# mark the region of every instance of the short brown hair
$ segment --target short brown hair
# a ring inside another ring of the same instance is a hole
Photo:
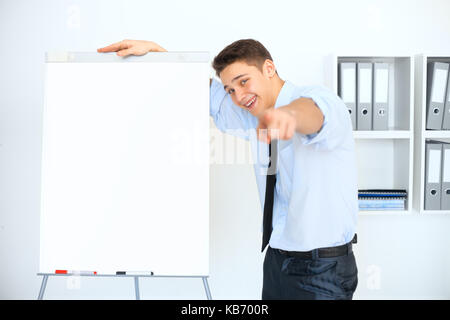
[[[262,71],[262,67],[266,59],[273,60],[268,50],[258,41],[251,39],[241,39],[243,40],[238,40],[232,43],[226,47],[215,57],[213,61],[212,66],[216,72],[216,74],[219,78],[221,72],[229,65],[237,61],[245,61],[247,64],[255,66]]]

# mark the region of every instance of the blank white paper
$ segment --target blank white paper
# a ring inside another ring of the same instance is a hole
[[[117,271],[153,271],[155,275],[209,275],[209,65],[205,63],[173,62],[58,62],[46,64],[45,103],[43,122],[43,147],[42,164],[40,272],[53,273],[56,269],[96,271],[103,274],[113,274]]]

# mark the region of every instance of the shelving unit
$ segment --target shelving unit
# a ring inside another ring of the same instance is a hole
[[[401,215],[410,214],[412,210],[413,173],[414,119],[414,69],[413,56],[381,56],[359,55],[333,55],[331,59],[332,71],[332,87],[335,93],[338,94],[338,63],[343,62],[382,62],[389,63],[389,96],[388,105],[389,121],[388,130],[378,131],[353,131],[358,167],[358,189],[406,189],[408,193],[405,210],[359,211],[360,215]]]
[[[415,119],[416,117],[414,132],[416,142],[414,156],[415,160],[414,171],[416,178],[414,185],[413,205],[416,210],[422,214],[450,214],[450,210],[424,210],[425,182],[425,145],[426,139],[430,139],[450,142],[450,130],[426,130],[426,110],[427,70],[427,63],[432,61],[450,63],[450,55],[438,55],[420,54],[415,56]]]
[[[353,135],[355,139],[408,139],[412,137],[412,132],[409,130],[397,130],[375,131],[358,131],[354,130]]]

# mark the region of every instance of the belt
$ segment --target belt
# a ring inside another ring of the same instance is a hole
[[[281,253],[285,255],[293,257],[297,257],[307,259],[312,259],[316,253],[318,258],[328,258],[341,256],[346,255],[352,253],[352,243],[357,243],[357,235],[355,234],[354,238],[350,242],[343,245],[338,246],[334,247],[329,247],[314,249],[310,251],[287,251],[279,249],[275,249]]]

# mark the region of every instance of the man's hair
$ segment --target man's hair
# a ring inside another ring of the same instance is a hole
[[[268,50],[258,41],[251,39],[241,39],[243,40],[238,40],[232,43],[223,49],[214,59],[212,65],[215,71],[217,76],[219,77],[221,72],[229,65],[237,61],[241,61],[245,62],[249,65],[253,65],[262,71],[262,67],[266,59],[273,60]]]

